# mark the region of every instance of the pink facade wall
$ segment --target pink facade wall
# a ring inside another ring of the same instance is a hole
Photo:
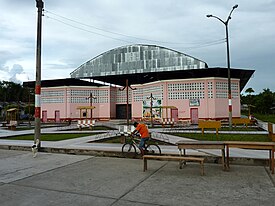
[[[198,114],[200,119],[221,119],[228,118],[228,96],[227,79],[223,78],[203,78],[201,79],[175,80],[171,81],[150,83],[150,87],[163,86],[163,93],[162,106],[174,106],[178,108],[178,119],[191,119],[191,108],[198,108]],[[235,87],[232,90],[232,106],[233,110],[232,113],[233,117],[240,117],[240,100],[239,79],[232,79],[231,82]],[[193,94],[197,92],[203,92],[202,96],[204,96],[204,98],[195,97],[194,99],[199,99],[199,106],[191,106],[189,99],[181,98],[183,99],[177,99],[169,97],[169,93],[179,93],[180,96],[183,92]],[[178,88],[177,92],[169,90],[169,84],[177,85],[188,84],[194,84],[203,83],[204,86],[203,89],[193,88],[195,89],[186,90]],[[143,106],[139,103],[134,103],[132,110],[133,118],[142,118],[142,110],[139,108]],[[153,96],[157,96],[157,92],[152,92]],[[139,86],[143,87],[147,85],[145,85]],[[139,87],[135,85],[134,87]],[[149,94],[146,95],[149,96]]]
[[[115,104],[116,96],[117,88],[112,87],[111,86],[109,95],[110,103],[110,118],[115,119],[116,117],[116,102]]]
[[[198,117],[201,119],[221,119],[228,118],[228,109],[227,78],[198,78],[196,79],[173,80],[156,82],[140,85],[130,85],[137,90],[129,90],[130,95],[129,104],[132,104],[132,118],[143,118],[143,100],[149,101],[148,99],[151,94],[157,99],[161,101],[161,106],[175,106],[178,110],[178,119],[191,119],[191,109],[198,109]],[[63,87],[56,87],[42,88],[42,98],[41,111],[46,111],[48,120],[54,119],[55,111],[59,110],[61,120],[68,119],[78,119],[80,116],[80,110],[77,109],[78,106],[90,106],[90,101],[88,98],[91,92],[97,98],[93,100],[92,105],[96,107],[93,111],[93,118],[98,119],[107,119],[116,118],[116,104],[122,104],[126,105],[126,101],[122,102],[118,99],[124,96],[118,95],[119,89],[115,87],[107,86],[99,87],[65,86]],[[233,117],[240,117],[240,102],[239,79],[232,79],[232,99]],[[88,117],[90,117],[90,111],[88,111]]]
[[[89,97],[91,91],[96,99],[93,99],[92,106],[97,107],[93,111],[93,118],[111,118],[110,113],[111,115],[111,107],[108,101],[109,99],[110,87],[106,86],[98,88],[99,87],[83,87],[77,86],[79,87],[56,87],[42,88],[42,98],[41,111],[46,111],[48,120],[53,120],[55,117],[55,111],[60,111],[60,117],[62,120],[69,119],[76,119],[80,118],[80,110],[76,107],[83,106],[90,106],[91,103]],[[87,110],[87,117],[90,118],[90,110]],[[82,110],[82,113],[86,111]]]

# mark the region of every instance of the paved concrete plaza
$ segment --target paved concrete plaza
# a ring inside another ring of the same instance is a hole
[[[271,175],[268,169],[262,166],[249,166],[231,165],[230,171],[223,171],[220,164],[205,163],[205,175],[201,177],[199,164],[195,163],[188,163],[183,169],[179,169],[177,162],[169,161],[148,161],[148,170],[143,172],[142,163],[142,159],[134,159],[103,157],[97,157],[81,155],[56,154],[48,153],[39,153],[37,157],[33,158],[31,152],[10,150],[0,150],[0,194],[1,206],[29,206],[70,205],[74,206],[79,205],[112,205],[116,206],[127,205],[204,205],[275,205],[275,192],[274,175]]]

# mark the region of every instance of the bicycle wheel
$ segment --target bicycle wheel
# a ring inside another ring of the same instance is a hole
[[[127,156],[134,155],[135,157],[136,153],[137,155],[136,148],[133,144],[127,143],[125,143],[122,147],[122,154],[125,158]]]
[[[162,154],[161,153],[161,150],[159,146],[156,144],[149,144],[146,146],[146,150],[147,154],[158,155]]]

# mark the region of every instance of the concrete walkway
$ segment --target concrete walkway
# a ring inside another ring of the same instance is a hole
[[[238,159],[240,164],[231,164],[230,171],[223,171],[221,165],[214,161],[205,163],[205,176],[200,176],[200,166],[196,163],[188,163],[183,169],[179,169],[177,162],[169,161],[148,161],[148,170],[143,173],[143,163],[141,159],[135,159],[103,157],[112,153],[120,153],[122,144],[93,143],[92,141],[115,135],[114,131],[105,131],[104,133],[75,139],[54,142],[42,141],[42,148],[49,153],[39,152],[36,158],[32,158],[31,147],[34,141],[6,140],[0,138],[0,205],[7,206],[17,205],[22,206],[80,205],[113,206],[123,206],[131,205],[138,206],[157,205],[161,206],[176,205],[237,205],[266,205],[275,206],[275,175],[271,175],[268,167],[256,165],[254,160],[263,160],[268,159],[269,155],[267,151],[236,149],[230,149],[231,157]],[[211,158],[221,157],[221,150],[187,150],[187,154],[203,156]],[[155,138],[165,139],[172,143],[184,139],[178,136],[157,134],[154,130]],[[178,154],[177,146],[162,145],[161,149],[163,154]],[[32,133],[33,131],[0,131],[0,137]],[[42,133],[60,133],[60,128],[42,129]],[[95,156],[91,155],[93,151],[102,152],[101,156]],[[60,154],[66,153],[83,154],[79,155]],[[62,152],[57,154],[51,152]],[[195,140],[185,139],[191,141]]]
[[[115,130],[109,130],[107,131],[100,131],[102,134],[93,135],[74,139],[70,139],[61,141],[43,141],[41,144],[42,147],[47,148],[49,152],[51,148],[56,150],[59,149],[69,149],[72,154],[74,152],[71,150],[77,150],[78,153],[85,150],[86,152],[90,150],[116,152],[120,152],[123,144],[116,144],[94,143],[93,141],[106,138],[115,136],[119,132]],[[19,140],[13,140],[1,139],[1,138],[11,136],[27,134],[34,134],[34,130],[26,130],[16,131],[0,130],[0,145],[0,149],[6,149],[13,148],[27,150],[31,150],[31,146],[33,145],[33,141]],[[232,148],[230,151],[230,156],[233,158],[254,159],[269,159],[269,152],[264,150],[248,150],[244,149]],[[167,134],[160,133],[161,129],[151,129],[152,133],[152,137],[161,141],[165,141],[174,144],[180,140],[191,141],[196,141],[190,139]],[[205,150],[199,149],[201,150],[187,150],[188,154],[192,155],[221,157],[221,153],[220,150]],[[176,146],[170,146],[160,145],[163,154],[178,154],[179,152]],[[41,133],[71,133],[71,131],[62,131],[62,127],[53,127],[49,128],[45,128],[41,129]],[[87,133],[94,132],[98,133],[99,131],[77,131],[77,130],[73,133]]]
[[[246,166],[232,165],[230,172],[222,171],[220,165],[214,164],[205,164],[205,176],[200,176],[200,166],[195,163],[188,163],[183,169],[179,169],[177,162],[169,161],[148,161],[148,171],[142,172],[142,160],[138,159],[99,157],[80,155],[57,154],[49,153],[41,153],[34,159],[31,153],[26,151],[6,150],[0,150],[0,194],[1,206],[54,206],[59,205],[74,206],[78,205],[85,206],[148,206],[154,205],[158,206],[201,205],[209,206],[216,205],[231,206],[256,205],[275,206],[275,189],[274,178],[264,166]]]

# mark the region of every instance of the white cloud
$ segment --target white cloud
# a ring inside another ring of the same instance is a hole
[[[16,79],[18,82],[19,83],[25,82],[30,80],[29,79],[28,75],[24,73],[19,73],[21,74],[16,74]]]
[[[9,81],[9,78],[8,73],[2,70],[0,70],[0,80],[3,81],[4,80],[5,81]]]
[[[207,47],[194,47],[198,45],[188,43],[205,42],[225,38],[225,27],[216,19],[206,18],[206,14],[212,14],[225,19],[236,2],[232,0],[225,1],[215,0],[199,0],[195,1],[175,0],[150,1],[146,0],[133,1],[125,0],[95,0],[91,1],[83,0],[64,0],[52,1],[44,0],[44,6],[45,10],[88,25],[117,33],[148,39],[147,41],[117,35],[69,21],[47,12],[43,18],[42,33],[42,79],[51,79],[69,77],[69,73],[88,60],[108,50],[133,43],[147,43],[168,47],[193,56],[207,62],[210,67],[220,66],[226,68],[226,49],[225,44],[216,45]],[[275,43],[274,39],[275,29],[275,1],[269,0],[256,1],[242,0],[232,15],[229,26],[231,63],[232,67],[239,68],[257,69],[254,77],[248,85],[258,92],[265,88],[275,91],[274,73],[275,57]],[[0,22],[0,80],[7,79],[22,80],[24,75],[28,76],[30,80],[34,80],[36,64],[35,56],[36,48],[37,9],[34,1],[18,0],[0,0],[1,11]],[[88,31],[84,31],[64,24],[53,19],[58,19]],[[186,44],[167,44],[163,42],[182,42]],[[118,42],[117,38],[124,40]],[[149,40],[158,40],[158,42]]]
[[[1,69],[0,72],[0,80],[3,81],[11,81],[17,83],[21,83],[29,80],[29,76],[25,73],[24,74],[24,70],[22,66],[18,64],[14,64],[10,70],[8,66],[3,67],[5,68],[3,69]]]

